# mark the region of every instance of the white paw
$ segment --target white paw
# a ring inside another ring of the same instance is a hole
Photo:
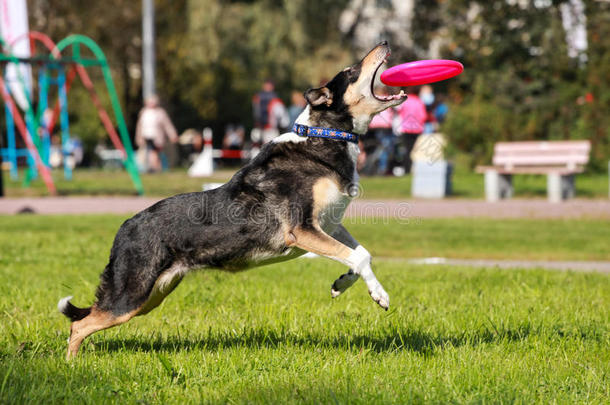
[[[387,311],[389,307],[389,303],[390,301],[389,296],[380,284],[373,289],[368,291],[371,297],[371,298]]]
[[[359,277],[358,275],[353,273],[351,271],[342,275],[335,281],[331,287],[331,298],[335,298],[338,296],[355,283]]]

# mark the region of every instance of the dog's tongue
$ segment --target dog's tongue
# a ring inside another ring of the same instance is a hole
[[[400,90],[400,92],[396,94],[385,95],[381,95],[377,93],[376,94],[377,97],[384,100],[396,100],[401,98],[405,96],[405,94],[404,90]]]

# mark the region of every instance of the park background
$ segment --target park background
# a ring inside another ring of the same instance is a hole
[[[212,127],[219,144],[226,124],[237,123],[252,127],[251,100],[265,78],[274,78],[279,95],[288,104],[291,90],[302,91],[332,77],[335,72],[357,60],[380,39],[390,40],[393,63],[430,58],[456,59],[465,65],[465,73],[452,80],[435,84],[435,92],[448,94],[450,114],[442,130],[449,138],[449,151],[460,155],[467,167],[489,163],[495,141],[555,139],[588,139],[593,143],[589,170],[606,172],[610,146],[610,7],[607,1],[584,1],[584,11],[568,1],[547,0],[527,1],[390,1],[305,0],[219,1],[156,0],[157,90],[179,132],[192,128]],[[141,1],[76,2],[68,0],[33,0],[28,2],[30,10],[30,30],[44,32],[56,41],[72,33],[81,33],[97,41],[107,55],[119,93],[130,133],[134,133],[138,113],[142,105],[142,64]],[[75,86],[70,95],[69,107],[72,131],[84,140],[89,158],[98,141],[107,137],[84,88]],[[586,44],[574,39],[579,24],[585,24]],[[565,25],[567,14],[572,14],[571,25]]]
[[[391,41],[393,63],[440,57],[462,61],[465,73],[433,87],[448,96],[451,112],[442,129],[449,142],[447,154],[455,163],[454,198],[433,201],[410,199],[410,176],[362,178],[363,199],[356,199],[344,224],[373,253],[375,272],[392,299],[388,313],[375,307],[361,281],[336,300],[330,300],[330,283],[346,269],[325,259],[303,259],[236,274],[202,271],[190,275],[160,307],[143,318],[92,336],[83,346],[81,356],[69,364],[64,358],[70,323],[55,309],[58,299],[73,294],[75,306],[89,306],[117,230],[134,212],[174,193],[201,190],[203,181],[224,182],[234,171],[220,170],[210,179],[189,178],[184,169],[143,176],[145,196],[137,196],[125,171],[78,168],[70,182],[54,171],[60,197],[49,197],[40,179],[27,188],[7,178],[7,198],[0,199],[0,212],[34,215],[0,215],[0,403],[608,403],[610,399],[610,249],[607,161],[610,155],[610,1],[507,0],[503,1],[296,0],[224,1],[157,0],[156,11],[157,90],[178,129],[212,127],[217,145],[228,122],[252,126],[251,98],[265,78],[272,77],[285,103],[293,89],[304,90],[360,58],[379,39]],[[107,56],[132,136],[142,101],[142,9],[139,1],[29,0],[29,27],[58,40],[76,32],[95,39]],[[514,176],[516,199],[494,203],[483,202],[483,176],[472,169],[490,161],[494,143],[502,140],[588,139],[593,144],[587,172],[577,177],[577,198],[556,204],[545,201],[545,176]],[[108,139],[84,88],[75,84],[69,100],[71,131],[85,141],[90,165],[96,165],[93,148]],[[385,210],[406,203],[406,217],[362,215],[368,203]],[[564,23],[567,13],[585,30],[576,42]],[[98,72],[90,71],[105,105],[110,104]]]

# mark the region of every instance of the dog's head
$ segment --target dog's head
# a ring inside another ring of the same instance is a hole
[[[379,75],[385,68],[390,51],[389,44],[385,40],[375,47],[358,63],[341,71],[330,81],[322,87],[307,90],[304,95],[310,107],[309,122],[313,126],[329,127],[363,134],[374,115],[390,107],[398,105],[406,99],[406,94],[402,91],[398,94],[382,95],[376,94],[375,88],[383,85],[379,80]],[[389,88],[388,94],[393,89]]]

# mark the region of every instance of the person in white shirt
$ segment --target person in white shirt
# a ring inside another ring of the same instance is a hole
[[[146,147],[146,168],[153,173],[161,170],[161,164],[160,153],[165,145],[167,137],[173,143],[178,142],[178,136],[175,128],[166,112],[159,104],[159,99],[155,94],[145,100],[145,104],[140,112],[136,129],[136,144],[140,147]]]

